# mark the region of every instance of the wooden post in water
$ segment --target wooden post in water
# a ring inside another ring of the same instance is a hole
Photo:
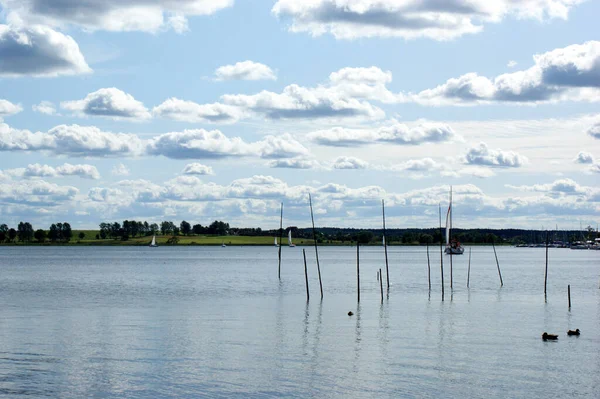
[[[571,292],[570,285],[568,285],[568,301],[569,311],[571,308]]]
[[[454,254],[450,253],[450,275],[451,279],[450,283],[451,287],[451,290],[453,290],[453,255]]]
[[[492,243],[492,244],[494,252],[497,265],[497,268],[501,284],[501,288],[503,286],[503,282],[500,269],[499,263],[495,247],[494,242],[493,240]]]
[[[359,257],[359,243],[357,240],[357,301],[360,302],[360,276]]]
[[[469,249],[469,253],[468,270],[468,275],[467,284],[467,288],[469,288],[470,282],[470,276],[471,258],[471,246]]]
[[[384,201],[382,198],[382,204],[383,226],[383,240],[385,256],[386,272],[387,282],[387,286],[388,292],[390,287],[389,276],[388,258],[387,247],[386,232],[385,215],[385,208]]]
[[[546,236],[545,255],[545,272],[544,289],[544,293],[546,296],[547,292],[547,287],[548,267],[548,232],[546,232]]]
[[[443,236],[442,229],[441,208],[441,204],[439,204],[439,209],[440,239],[440,257],[441,273],[442,301],[444,301],[444,280],[443,261],[443,251],[442,240]]]
[[[304,267],[305,275],[306,292],[307,296],[307,301],[309,301],[310,294],[309,293],[308,277],[307,270],[307,265],[305,249],[303,248]]]
[[[380,285],[381,301],[382,304],[383,302],[383,291],[382,278],[379,279]],[[379,270],[379,274],[381,277],[381,267]]]
[[[281,203],[280,220],[279,239],[278,258],[279,262],[278,271],[278,277],[280,281],[281,279],[281,260],[282,240],[283,231],[282,227],[283,207],[283,202]]]
[[[427,256],[428,274],[428,286],[429,292],[431,289],[431,276],[430,261],[429,246],[427,242]]]
[[[317,267],[318,269],[318,274],[320,287],[321,301],[323,298],[323,292],[321,276],[319,260],[318,253],[318,249],[314,219],[312,204],[311,194],[309,192],[309,201],[311,216],[313,234],[313,238],[315,250]]]

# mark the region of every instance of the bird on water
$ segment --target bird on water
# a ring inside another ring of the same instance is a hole
[[[545,331],[542,335],[542,339],[545,341],[548,340],[556,340],[558,339],[558,335],[554,334],[549,334],[546,332]]]
[[[580,330],[578,329],[574,330],[568,330],[567,335],[572,336],[579,336],[580,334]]]

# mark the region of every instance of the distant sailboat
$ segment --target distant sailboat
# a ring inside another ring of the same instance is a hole
[[[277,241],[277,237],[275,237],[274,240],[274,245],[275,247],[279,247],[279,245]]]
[[[292,243],[292,234],[291,229],[288,233],[288,243],[289,247],[295,247],[295,244]]]
[[[149,246],[150,247],[158,247],[157,243],[156,245],[156,239],[154,235],[152,239],[152,240]]]
[[[464,252],[464,248],[459,241],[455,239],[451,239],[452,221],[452,188],[450,188],[450,200],[446,220],[446,244],[445,253],[452,255],[462,255]]]
[[[223,241],[221,247],[226,247],[226,245]]]

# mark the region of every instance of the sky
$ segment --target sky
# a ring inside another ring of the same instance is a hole
[[[381,200],[385,201],[388,228],[434,227],[438,222],[438,208],[446,210],[452,186],[454,227],[575,229],[600,223],[600,47],[597,23],[600,1],[587,0],[141,0],[0,0],[0,223],[31,222],[36,229],[67,220],[75,228],[97,228],[99,223],[132,219],[153,222],[186,220],[193,224],[223,220],[237,227],[279,228],[279,204],[284,203],[284,226],[309,227],[308,193],[312,195],[317,226],[381,227]]]

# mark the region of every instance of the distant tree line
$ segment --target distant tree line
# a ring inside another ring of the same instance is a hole
[[[230,228],[229,224],[221,221],[215,221],[206,227],[199,224],[192,224],[184,220],[178,225],[171,221],[162,221],[160,224],[137,221],[124,220],[122,224],[117,222],[109,223],[104,222],[99,224],[100,231],[96,238],[101,239],[111,238],[126,241],[132,238],[143,236],[162,235],[169,235],[174,236],[183,235],[187,236],[192,235],[228,235]]]
[[[22,243],[29,243],[34,242],[43,243],[47,240],[54,242],[68,242],[72,239],[73,233],[70,224],[66,222],[52,224],[47,231],[42,229],[34,230],[33,226],[28,222],[20,222],[16,228],[10,228],[5,224],[0,224],[0,243],[15,243],[17,240]]]

